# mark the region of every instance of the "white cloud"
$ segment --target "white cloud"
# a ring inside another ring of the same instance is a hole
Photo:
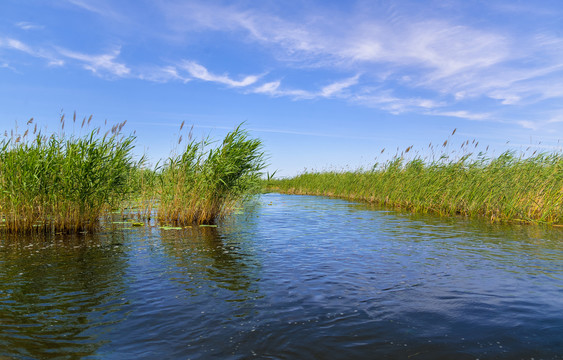
[[[340,81],[337,81],[323,87],[317,91],[311,91],[299,89],[281,89],[281,81],[274,81],[265,83],[255,88],[250,92],[254,93],[263,94],[275,97],[287,96],[296,99],[303,99],[326,98],[336,97],[343,98],[349,98],[350,94],[344,94],[342,91],[358,83],[359,75],[354,76]]]
[[[39,30],[44,29],[44,26],[36,24],[29,22],[23,21],[15,24],[17,27],[23,30]]]
[[[48,61],[48,66],[60,66],[64,64],[64,61],[59,58],[49,51],[40,48],[38,49],[33,48],[19,40],[11,38],[4,38],[0,37],[0,48],[6,48],[12,50],[16,50],[27,54],[34,57],[45,59]]]
[[[340,93],[345,89],[357,84],[359,79],[359,75],[357,75],[341,81],[335,82],[322,88],[319,94],[324,97],[330,97],[336,95]]]
[[[430,110],[442,107],[446,104],[442,102],[428,98],[412,97],[401,97],[395,96],[391,90],[374,88],[373,90],[368,88],[362,93],[353,94],[348,99],[354,103],[370,107],[381,109],[389,112],[393,114],[399,114],[413,111],[426,113]]]
[[[470,120],[479,120],[477,121],[489,120],[492,118],[492,114],[488,113],[474,113],[464,110],[460,110],[456,111],[432,111],[427,114],[434,115],[451,117],[455,117]]]
[[[550,119],[546,122],[551,124],[554,123],[562,123],[563,121],[563,114],[561,115],[550,118]]]
[[[321,9],[314,10],[306,19],[289,20],[264,12],[256,10],[210,5],[206,3],[188,3],[168,2],[162,8],[175,31],[186,32],[191,31],[196,27],[220,31],[244,31],[251,40],[273,45],[284,49],[281,56],[289,56],[294,60],[303,61],[309,65],[312,60],[324,65],[345,65],[367,63],[385,63],[395,66],[409,66],[414,65],[425,66],[443,76],[471,67],[486,67],[504,60],[507,55],[507,41],[503,36],[440,20],[413,21],[409,19],[391,21],[383,18],[366,17],[362,14],[354,14],[349,17],[339,19],[338,23]]]
[[[296,99],[310,99],[314,98],[318,96],[318,94],[304,90],[296,89],[281,89],[281,81],[272,81],[264,84],[252,90],[253,93],[263,94],[275,97],[287,96]]]
[[[233,87],[245,87],[253,84],[261,77],[257,75],[250,75],[245,77],[241,80],[232,80],[229,76],[225,75],[216,75],[211,73],[203,66],[195,62],[191,61],[184,61],[180,66],[190,74],[194,78],[202,80],[211,82],[215,82],[227,85]]]
[[[485,99],[503,109],[538,103],[550,99],[563,99],[563,38],[555,32],[548,32],[549,26],[535,32],[517,31],[508,24],[501,27],[491,23],[486,26],[475,25],[459,16],[451,16],[439,6],[431,12],[421,14],[405,5],[380,3],[376,6],[358,2],[332,13],[333,7],[313,5],[300,6],[301,12],[273,11],[274,7],[258,2],[251,5],[201,1],[164,0],[152,5],[162,13],[154,12],[154,36],[160,39],[184,38],[190,41],[206,31],[212,34],[211,41],[217,40],[214,36],[225,33],[229,41],[239,41],[274,58],[273,62],[257,66],[262,74],[237,76],[236,70],[229,68],[223,73],[214,73],[196,60],[179,62],[174,59],[165,59],[169,66],[157,63],[141,65],[119,61],[120,50],[98,55],[92,55],[60,48],[40,48],[12,38],[0,38],[0,48],[14,50],[47,60],[49,65],[60,66],[66,61],[78,62],[86,69],[98,75],[110,74],[119,77],[134,77],[155,82],[202,80],[273,97],[285,96],[296,99],[335,98],[388,111],[396,114],[410,111],[441,116],[449,116],[471,120],[494,120],[490,113],[471,110],[475,103]],[[140,11],[130,11],[110,0],[63,0],[73,6],[103,17],[122,21],[124,35],[146,26],[139,19]],[[304,89],[290,88],[288,80],[264,81],[264,69],[281,80],[307,70],[309,76],[320,69],[325,77],[333,77],[330,72],[358,74],[323,86]],[[492,10],[504,14],[509,11],[512,16],[525,16],[522,7],[507,9],[491,5]],[[20,22],[15,25],[28,31],[39,26],[28,22]],[[533,16],[554,16],[538,11]],[[520,125],[530,126],[528,119]]]
[[[504,107],[563,97],[563,81],[552,81],[562,78],[563,39],[548,33],[517,32],[510,29],[491,26],[476,27],[458,17],[448,17],[447,13],[417,16],[416,12],[397,5],[379,5],[375,7],[349,7],[350,11],[335,18],[327,7],[311,7],[291,18],[278,15],[265,7],[220,6],[215,3],[167,1],[160,5],[172,31],[182,35],[203,30],[241,34],[241,40],[256,43],[277,58],[279,67],[302,67],[360,71],[363,75],[354,88],[356,101],[373,106],[380,105],[395,112],[405,109],[425,109],[446,105],[462,104],[466,101],[485,97],[496,100]],[[318,97],[319,93],[296,90],[284,90],[278,82],[270,82],[257,87],[254,92],[278,96],[289,96],[305,98]],[[392,94],[398,83],[403,87],[402,92],[410,90],[424,90],[432,100],[407,99]],[[388,97],[364,95],[364,87],[374,86],[373,81],[378,81],[377,87],[388,92]],[[540,79],[551,75],[551,84],[546,87]],[[325,96],[337,88],[324,88]]]
[[[93,1],[87,0],[65,0],[69,3],[75,6],[87,11],[98,15],[103,17],[112,19],[114,21],[124,21],[126,18],[114,9],[115,2],[108,2],[104,0],[97,0]]]
[[[527,129],[533,130],[537,130],[539,127],[537,123],[530,121],[524,120],[520,120],[516,122],[521,126]]]
[[[274,81],[272,82],[265,83],[253,90],[255,91],[253,92],[258,93],[271,95],[275,96],[278,95],[279,88],[282,82],[278,81]]]
[[[26,53],[30,55],[36,56],[37,52],[31,49],[29,46],[18,40],[10,38],[6,38],[2,39],[0,37],[0,47],[4,47],[7,48],[21,51]]]
[[[179,80],[185,83],[189,82],[191,79],[181,76],[176,68],[172,66],[165,66],[163,67],[151,67],[143,68],[139,70],[138,78],[142,80],[146,80],[156,82],[164,83],[175,80]]]
[[[120,77],[124,77],[130,74],[130,69],[124,64],[114,60],[120,55],[120,50],[118,49],[108,54],[94,55],[85,54],[65,49],[59,48],[58,50],[61,55],[70,59],[77,60],[82,63],[84,68],[91,71],[96,74],[101,75],[108,73]]]

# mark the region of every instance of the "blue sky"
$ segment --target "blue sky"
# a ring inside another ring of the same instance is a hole
[[[388,149],[384,156],[411,145],[423,152],[429,143],[441,143],[457,128],[453,143],[474,139],[495,154],[509,147],[519,150],[531,146],[544,152],[560,148],[563,126],[563,1],[295,1],[61,0],[2,0],[0,9],[0,123],[2,130],[24,125],[31,116],[45,131],[57,131],[61,112],[81,118],[93,114],[93,126],[126,121],[125,133],[136,131],[138,152],[146,152],[152,162],[168,156],[175,146],[181,121],[194,126],[194,136],[220,138],[242,121],[253,136],[261,138],[270,157],[270,170],[286,176],[305,170],[349,169],[371,166],[383,148]]]

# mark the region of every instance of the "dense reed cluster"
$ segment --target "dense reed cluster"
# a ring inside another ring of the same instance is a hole
[[[100,138],[98,129],[93,130],[83,137],[65,136],[64,132],[47,136],[43,135],[35,126],[30,132],[33,120],[29,120],[27,128],[23,135],[12,132],[0,141],[0,213],[4,228],[9,232],[52,232],[75,232],[93,229],[106,209],[121,203],[127,195],[128,191],[127,185],[129,172],[135,166],[131,154],[134,140],[133,136],[123,137],[119,133],[124,123],[116,126]],[[64,115],[61,119],[61,126],[64,131]]]
[[[188,144],[180,155],[170,157],[163,166],[152,169],[145,168],[143,159],[135,161],[133,155],[135,136],[121,136],[121,131],[125,123],[115,125],[101,137],[99,128],[87,131],[91,118],[83,120],[80,132],[87,132],[84,136],[64,135],[65,119],[61,116],[61,132],[47,136],[42,134],[31,119],[23,135],[17,131],[6,132],[0,143],[0,229],[11,233],[32,232],[58,232],[69,233],[95,230],[100,218],[112,211],[119,210],[137,214],[142,218],[156,217],[163,222],[171,222],[185,225],[191,223],[211,223],[229,212],[236,204],[258,189],[264,159],[260,140],[249,138],[247,133],[239,127],[227,135],[221,144],[215,147],[209,139],[199,142],[191,139],[191,131]],[[73,124],[77,121],[74,115]]]
[[[234,206],[248,195],[257,192],[259,188],[261,172],[265,165],[261,142],[257,139],[249,139],[248,134],[239,127],[229,133],[218,147],[212,148],[213,143],[208,139],[199,142],[193,139],[190,132],[187,138],[188,142],[182,154],[169,158],[162,170],[160,176],[160,200],[158,212],[158,217],[160,221],[178,223],[184,225],[194,222],[201,223],[210,223],[230,212]]]
[[[482,216],[494,222],[517,222],[559,224],[563,223],[563,157],[562,153],[518,155],[513,151],[507,151],[497,157],[490,158],[483,152],[475,156],[466,150],[473,145],[468,141],[461,145],[466,149],[462,155],[452,159],[452,156],[443,154],[434,160],[416,155],[407,160],[407,154],[412,147],[388,161],[369,170],[345,171],[307,172],[293,178],[287,179],[269,180],[269,189],[289,193],[334,196],[357,200],[362,200],[415,212],[432,213],[443,215]]]

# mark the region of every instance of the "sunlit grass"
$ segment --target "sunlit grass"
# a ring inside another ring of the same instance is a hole
[[[124,123],[117,125],[101,136],[99,128],[90,131],[86,130],[91,118],[83,121],[79,131],[88,133],[82,136],[64,135],[65,120],[62,116],[60,133],[44,136],[31,119],[24,133],[20,135],[18,131],[6,132],[0,143],[0,230],[11,233],[34,232],[54,232],[71,233],[96,230],[101,216],[118,212],[146,220],[156,217],[163,224],[209,224],[230,213],[234,206],[259,190],[261,171],[264,166],[264,156],[260,140],[250,138],[240,126],[228,134],[218,146],[208,139],[201,141],[194,141],[189,132],[186,146],[180,155],[171,156],[164,164],[153,169],[147,169],[142,160],[133,161],[134,137],[120,135]]]
[[[472,217],[484,217],[494,222],[513,222],[563,224],[563,156],[560,152],[546,153],[518,154],[514,151],[507,151],[496,157],[489,157],[486,152],[474,154],[470,151],[477,147],[476,141],[461,144],[459,153],[444,152],[436,156],[436,149],[430,145],[432,156],[411,155],[412,146],[382,164],[376,164],[371,170],[307,172],[289,179],[272,179],[267,183],[270,190],[296,194],[310,194],[342,197],[353,200],[361,200],[415,212],[430,213],[449,216],[458,215]],[[447,141],[442,146],[445,150]]]
[[[239,127],[227,134],[223,141],[216,147],[212,147],[213,143],[208,139],[197,141],[193,139],[190,132],[187,138],[187,143],[181,155],[170,157],[163,167],[159,176],[160,182],[160,201],[158,211],[158,220],[165,222],[171,222],[184,225],[194,222],[201,224],[206,223],[211,223],[232,211],[234,206],[248,196],[258,191],[260,182],[261,170],[265,167],[261,141],[249,138],[247,133]]]
[[[124,123],[115,126],[103,136],[99,135],[100,129],[95,129],[80,137],[64,135],[65,120],[63,115],[61,119],[61,133],[45,136],[30,119],[27,130],[21,135],[17,132],[5,133],[5,137],[0,141],[0,213],[2,217],[2,227],[8,232],[75,232],[93,230],[96,226],[101,215],[109,208],[118,206],[125,198],[129,191],[127,184],[130,171],[136,165],[132,159],[134,136],[123,136],[119,133]],[[84,128],[86,119],[81,123]]]

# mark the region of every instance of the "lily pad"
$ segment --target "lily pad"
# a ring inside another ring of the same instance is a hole
[[[176,227],[166,226],[161,226],[160,229],[165,230],[181,230],[184,228],[180,227]]]

